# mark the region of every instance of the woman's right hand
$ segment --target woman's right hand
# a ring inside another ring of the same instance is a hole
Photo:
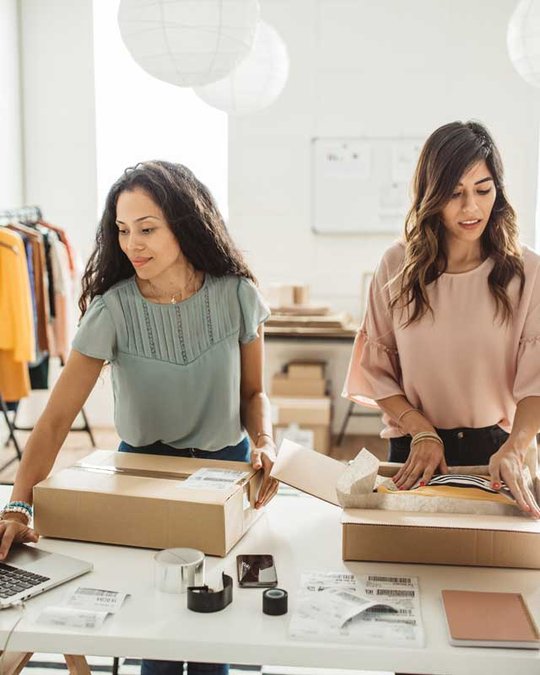
[[[438,468],[441,473],[448,473],[448,468],[445,459],[443,446],[439,442],[426,438],[413,446],[406,461],[394,477],[394,482],[400,490],[408,490],[419,480],[425,484],[427,484]]]
[[[40,536],[30,527],[26,523],[23,516],[21,520],[14,514],[6,514],[5,518],[0,520],[0,560],[4,560],[8,554],[13,543],[36,543]]]

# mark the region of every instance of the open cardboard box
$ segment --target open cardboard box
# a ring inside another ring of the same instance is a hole
[[[34,527],[42,536],[161,549],[173,547],[191,547],[212,555],[225,556],[261,514],[253,507],[263,472],[254,470],[249,463],[98,450],[73,465],[52,475],[34,487]],[[240,471],[246,475],[227,489],[220,490],[183,487],[183,481],[201,468]]]
[[[344,561],[374,561],[527,568],[540,569],[540,523],[525,516],[499,516],[391,511],[372,509],[344,509],[342,516],[342,552]],[[286,440],[281,445],[272,475],[280,481],[339,507],[336,486],[338,480],[347,469],[347,465]],[[388,476],[395,475],[401,464],[381,463],[381,470]],[[535,493],[540,497],[540,475],[535,472]]]

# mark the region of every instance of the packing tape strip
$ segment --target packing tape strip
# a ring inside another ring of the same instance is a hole
[[[205,613],[216,612],[222,610],[232,602],[233,592],[233,580],[229,575],[222,573],[223,590],[215,591],[206,585],[202,586],[192,586],[187,588],[187,603],[188,609],[197,612]]]
[[[263,613],[275,616],[286,614],[288,610],[288,592],[279,588],[265,589],[263,595]]]

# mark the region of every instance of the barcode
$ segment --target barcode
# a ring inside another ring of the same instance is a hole
[[[412,598],[416,596],[414,591],[403,590],[385,589],[375,589],[375,594],[378,596],[382,595],[394,597],[410,597]]]
[[[377,576],[368,576],[368,583],[372,581],[377,582],[386,582],[393,583],[401,585],[413,585],[412,578],[408,577],[399,577]]]
[[[236,482],[236,478],[223,477],[217,476],[203,476],[201,477],[197,477],[194,481],[195,483],[195,480],[217,482],[232,483]]]
[[[119,593],[111,591],[99,589],[85,588],[78,588],[76,592],[77,595],[89,595],[105,597],[115,597]]]

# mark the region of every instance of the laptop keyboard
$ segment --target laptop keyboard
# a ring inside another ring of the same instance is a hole
[[[23,569],[14,567],[4,563],[0,563],[0,599],[4,599],[19,593],[49,580],[50,578],[27,571]]]

